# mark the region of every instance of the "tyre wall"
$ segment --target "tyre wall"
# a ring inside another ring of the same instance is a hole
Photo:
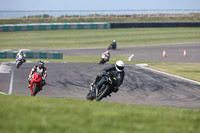
[[[38,52],[26,51],[24,52],[25,54],[27,59],[63,59],[63,53],[51,52],[53,53],[47,52]],[[0,58],[12,58],[10,59],[16,58],[16,56],[18,52],[19,51],[0,51]]]
[[[27,31],[44,30],[64,30],[83,29],[104,29],[123,28],[155,28],[174,27],[200,27],[200,22],[135,22],[131,23],[53,23],[35,24],[14,24],[4,25],[0,25],[0,32],[13,31]]]
[[[41,24],[12,24],[4,25],[0,25],[0,32],[11,31],[27,31],[44,30],[63,30],[80,29],[108,29],[110,28],[110,24],[108,23],[45,23]]]
[[[116,28],[155,28],[170,27],[200,27],[200,22],[135,22],[133,23],[110,23],[110,27],[111,29]]]

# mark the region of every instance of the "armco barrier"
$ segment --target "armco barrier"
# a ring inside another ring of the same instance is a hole
[[[25,54],[27,59],[63,59],[63,53],[51,52],[53,53],[47,52],[36,52],[26,51],[24,52]],[[0,51],[0,58],[9,58],[13,59],[11,58],[16,58],[16,56],[18,52],[19,51]]]
[[[110,27],[111,29],[116,28],[155,28],[170,27],[200,27],[200,22],[135,22],[133,23],[110,23]]]
[[[12,24],[4,25],[0,25],[0,32],[9,31],[27,31],[44,30],[61,30],[78,29],[108,29],[110,28],[110,24],[108,23],[45,23],[41,24]]]

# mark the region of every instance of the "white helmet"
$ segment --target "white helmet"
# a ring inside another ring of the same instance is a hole
[[[123,61],[119,60],[118,60],[115,65],[115,67],[118,72],[122,72],[124,68],[125,65]]]
[[[113,40],[113,42],[116,42],[116,40]]]

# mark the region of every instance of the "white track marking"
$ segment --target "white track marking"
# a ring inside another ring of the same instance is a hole
[[[128,59],[129,62],[133,60],[132,59],[134,56],[134,54],[132,54]]]
[[[0,94],[6,95],[6,93],[2,92],[0,92]]]
[[[10,83],[9,90],[8,94],[11,95],[12,93],[13,87],[13,83],[14,71],[12,67],[11,70],[11,76]]]
[[[179,76],[167,73],[153,69],[147,67],[141,66],[137,64],[135,65],[138,66],[144,69],[145,69],[159,73],[169,76],[177,78],[191,82],[196,84],[200,85],[200,82],[189,79]]]
[[[4,62],[0,64],[0,73],[10,73],[11,69],[11,67],[7,65],[9,63],[6,62]]]

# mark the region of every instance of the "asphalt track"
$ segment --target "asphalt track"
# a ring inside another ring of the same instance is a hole
[[[158,73],[133,65],[127,65],[125,69],[126,74],[123,85],[122,85],[117,93],[112,93],[110,97],[105,98],[101,101],[110,102],[114,102],[130,104],[148,105],[165,106],[175,107],[194,108],[200,108],[200,84],[196,84],[189,81],[165,75]],[[88,92],[90,83],[94,80],[94,77],[98,74],[100,74],[102,69],[109,65],[98,65],[98,63],[45,63],[46,69],[47,67],[48,76],[46,80],[47,84],[48,85],[44,86],[42,91],[38,93],[38,96],[53,97],[70,97],[82,99],[85,99],[85,97]],[[26,63],[22,65],[19,69],[15,68],[14,64],[7,64],[4,66],[12,66],[14,73],[14,78],[12,94],[23,95],[29,95],[30,97],[30,92],[27,88],[27,80],[29,72],[33,66],[37,64],[36,62],[34,63]],[[200,43],[192,43],[187,49],[192,52],[188,54],[188,57],[182,57],[183,51],[179,58],[183,58],[181,62],[186,62],[191,61],[199,62],[200,57],[197,60],[195,56],[199,57]],[[182,48],[180,52],[187,47],[181,47],[187,44],[182,44],[180,45],[165,45],[163,46],[159,45],[150,47],[144,46],[144,51],[139,51],[135,52],[134,60],[136,59],[137,53],[141,52],[147,56],[146,50],[150,53],[154,53],[155,49],[160,49],[162,52],[162,49],[168,47],[168,51],[176,49],[175,47],[180,47]],[[0,73],[0,92],[9,93],[9,88],[11,73]],[[78,50],[78,54],[84,55],[88,49],[73,49]],[[119,53],[126,50],[120,48],[115,51],[111,51],[113,55]],[[133,52],[129,47],[124,54],[130,54]],[[101,51],[92,49],[92,51],[97,51],[98,53],[88,52],[88,53],[96,55]],[[170,60],[170,55],[163,59],[161,55],[161,60]],[[69,50],[64,51],[64,55],[70,54]],[[134,47],[134,49],[140,49],[142,47]],[[180,53],[177,50],[176,53]],[[198,53],[194,52],[197,51]]]
[[[120,47],[116,50],[110,50],[112,56],[113,55],[126,55],[130,56],[130,55],[134,54],[134,56],[133,60],[136,61],[144,61],[163,62],[171,62],[190,63],[200,63],[200,42],[196,43],[192,43],[176,44],[153,45],[138,46],[128,47]],[[45,51],[57,52],[61,52],[65,55],[63,56],[88,56],[97,55],[101,56],[101,53],[106,51],[106,48],[86,48],[84,49],[72,49],[52,50],[42,50]],[[162,58],[163,52],[164,49],[166,53],[166,57],[164,59],[163,56]],[[185,49],[186,51],[187,57],[184,57],[183,55]]]

